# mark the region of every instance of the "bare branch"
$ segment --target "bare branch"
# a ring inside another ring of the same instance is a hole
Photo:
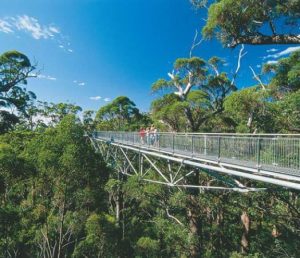
[[[188,82],[183,92],[183,96],[186,96],[189,92],[192,86],[192,74],[193,76],[192,72],[189,71],[188,74]]]
[[[265,87],[265,86],[259,77],[255,72],[251,66],[249,66],[249,67],[253,74],[255,79],[259,82],[263,90],[267,89]]]
[[[184,226],[184,224],[175,217],[173,215],[169,214],[169,211],[167,207],[166,212],[168,217],[174,219],[176,222],[182,226]]]
[[[198,35],[198,29],[197,31],[196,29],[195,34],[192,45],[190,51],[189,56],[191,59],[193,51],[193,50],[202,43],[203,39],[202,37],[197,43]]]
[[[244,44],[242,44],[241,49],[240,49],[238,58],[237,67],[232,79],[231,83],[231,87],[233,84],[234,86],[235,80],[240,69],[241,61],[241,60],[247,53],[248,52],[243,53],[244,49]]]
[[[171,79],[172,80],[174,85],[178,91],[174,93],[177,95],[181,98],[185,97],[184,96],[184,93],[183,89],[178,83],[177,81],[176,83],[175,73],[174,75],[174,71],[173,69],[172,73],[168,73],[168,75]]]
[[[216,74],[216,76],[219,76],[219,72],[217,66],[216,66],[212,64],[210,64],[210,65]]]

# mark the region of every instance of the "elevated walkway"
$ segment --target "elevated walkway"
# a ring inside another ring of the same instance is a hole
[[[94,141],[105,143],[110,143],[110,145],[135,152],[181,163],[192,167],[196,167],[234,176],[246,178],[300,190],[300,135],[270,134],[213,134],[191,133],[164,133],[150,134],[143,137],[138,133],[132,132],[111,132],[103,131],[92,134]],[[174,180],[170,180],[169,184],[174,184]]]

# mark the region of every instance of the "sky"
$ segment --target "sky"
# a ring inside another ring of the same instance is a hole
[[[173,62],[180,57],[188,57],[189,53],[196,30],[200,31],[206,17],[206,12],[194,9],[188,0],[62,0],[2,0],[0,12],[0,53],[10,50],[17,50],[27,55],[33,64],[37,65],[37,77],[29,80],[27,88],[37,94],[38,100],[57,103],[64,102],[76,104],[85,109],[97,110],[118,96],[124,95],[133,100],[141,111],[148,111],[152,100],[157,96],[151,94],[151,85],[160,78],[167,78],[168,72],[172,71]],[[270,46],[245,46],[246,55],[242,60],[241,68],[236,82],[239,88],[250,86],[256,84],[249,66],[259,73],[263,62],[277,62],[278,58],[283,57],[300,48],[299,46]],[[235,72],[239,47],[233,50],[225,48],[216,40],[202,42],[193,54],[208,60],[211,56],[219,56],[225,59],[228,73]]]

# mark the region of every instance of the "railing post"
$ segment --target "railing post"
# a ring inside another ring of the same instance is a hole
[[[192,135],[192,157],[194,157],[194,135]]]
[[[297,168],[299,171],[300,167],[300,146],[299,139],[295,141],[298,141],[298,144],[295,145],[298,147],[297,150],[297,164],[298,164]]]
[[[207,155],[207,135],[204,135],[204,155]]]
[[[174,155],[174,150],[175,140],[174,142],[175,138],[175,134],[173,132],[172,137],[172,150]]]
[[[261,166],[261,156],[260,158],[261,154],[261,140],[263,139],[259,138],[258,137],[257,148],[257,169],[259,170]]]
[[[218,162],[220,162],[221,154],[221,138],[222,137],[218,136]]]

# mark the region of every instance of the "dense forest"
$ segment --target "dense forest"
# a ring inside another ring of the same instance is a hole
[[[97,111],[85,110],[75,104],[39,102],[35,94],[26,89],[28,78],[35,77],[37,68],[26,55],[15,50],[2,53],[0,59],[0,257],[221,257],[300,257],[300,205],[299,192],[268,184],[266,191],[248,193],[179,189],[140,181],[138,176],[128,178],[119,174],[115,168],[105,163],[103,158],[93,147],[87,136],[96,130],[136,131],[140,128],[154,124],[160,131],[185,132],[300,133],[300,51],[281,59],[276,63],[263,65],[261,73],[257,74],[252,70],[257,85],[236,85],[239,68],[244,56],[244,44],[258,45],[267,44],[300,44],[300,38],[292,33],[294,27],[299,27],[300,0],[274,1],[254,1],[236,0],[204,1],[192,0],[193,7],[208,9],[208,18],[202,32],[203,39],[218,38],[225,47],[240,48],[235,73],[230,74],[224,65],[225,61],[215,56],[207,60],[194,55],[195,49],[201,42],[196,34],[191,48],[190,55],[176,60],[167,78],[158,79],[149,89],[156,97],[148,113],[142,113],[131,99],[125,96],[120,96]],[[213,180],[209,174],[199,172],[191,179],[207,186]],[[283,23],[289,28],[288,33],[276,31],[277,23]],[[243,184],[266,187],[261,183],[249,182],[244,179]]]

